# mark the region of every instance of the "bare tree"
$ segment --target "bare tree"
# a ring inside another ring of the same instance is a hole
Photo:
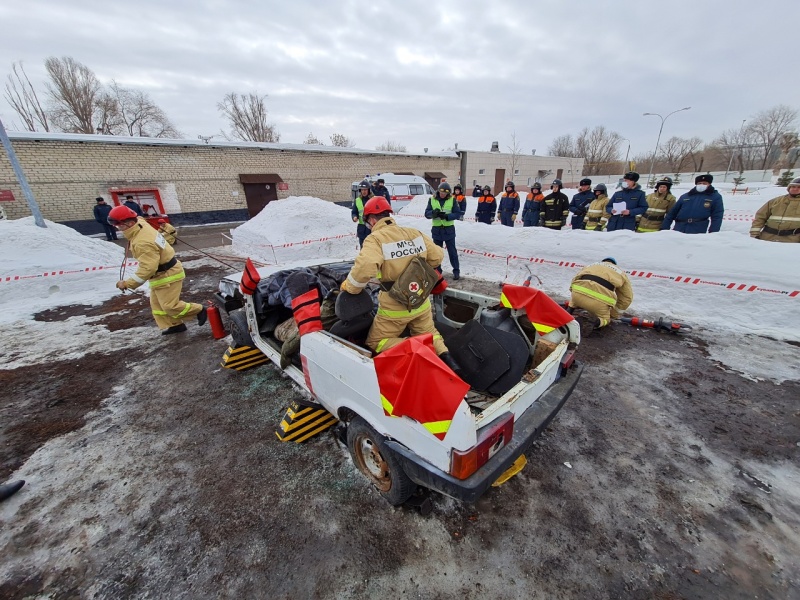
[[[231,129],[230,137],[244,141],[267,142],[279,142],[280,137],[275,124],[267,122],[266,95],[261,95],[256,92],[252,92],[248,94],[237,94],[233,92],[227,94],[217,106],[219,111],[228,118]]]
[[[113,79],[110,87],[113,101],[116,106],[116,115],[119,126],[123,131],[123,135],[138,137],[179,137],[180,133],[174,126],[163,110],[150,99],[149,95],[140,90],[134,90],[120,87]]]
[[[571,134],[566,134],[556,137],[549,147],[548,150],[549,155],[553,156],[570,157],[574,157],[578,156],[577,153],[574,140]]]
[[[512,131],[511,138],[511,143],[507,147],[509,154],[508,164],[509,170],[509,174],[508,179],[510,179],[516,175],[517,167],[519,163],[519,158],[522,153],[522,148],[517,139],[516,133]]]
[[[786,105],[778,105],[770,109],[758,113],[749,126],[752,136],[763,146],[763,157],[760,169],[768,169],[768,163],[777,159],[772,150],[778,148],[783,135],[794,131],[798,111]]]
[[[49,131],[48,115],[42,106],[37,94],[26,73],[22,62],[20,60],[19,65],[12,63],[12,73],[7,76],[4,96],[10,105],[17,113],[23,121],[26,131],[37,131],[37,124],[45,131]]]
[[[322,141],[317,138],[313,133],[314,132],[310,132],[307,137],[305,141],[303,142],[304,144],[315,145],[324,145]]]
[[[618,147],[623,138],[616,132],[608,130],[603,126],[597,126],[591,130],[586,126],[576,138],[575,147],[578,156],[585,158],[584,169],[588,175],[599,173],[601,168],[610,163],[616,163],[620,161]]]
[[[692,155],[699,149],[702,144],[702,140],[698,137],[684,138],[673,136],[664,143],[660,148],[663,154],[661,158],[666,162],[668,169],[671,173],[680,173],[683,167],[689,160]]]
[[[331,142],[333,146],[346,148],[350,148],[355,147],[355,141],[351,139],[343,134],[337,133],[333,133],[330,137]]]
[[[45,60],[45,65],[50,81],[46,84],[51,103],[50,110],[50,121],[65,132],[95,134],[94,117],[98,99],[101,92],[101,85],[93,71],[71,57],[50,57]]]
[[[752,128],[748,127],[728,129],[721,134],[706,148],[705,153],[711,158],[718,158],[706,166],[709,170],[714,168],[723,169],[733,162],[731,158],[738,158],[737,163],[742,170],[754,168],[764,159],[763,147],[755,137]]]
[[[387,140],[387,141],[380,145],[376,147],[376,151],[407,153],[407,149],[405,145],[391,140]]]

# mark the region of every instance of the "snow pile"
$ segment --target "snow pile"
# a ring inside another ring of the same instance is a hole
[[[14,220],[0,221],[0,307],[0,324],[27,318],[34,313],[56,306],[78,303],[87,304],[97,304],[118,293],[114,285],[118,278],[118,266],[123,260],[124,250],[115,244],[84,236],[69,227],[46,221],[47,228],[36,227],[33,217]],[[58,271],[76,271],[99,266],[110,268],[102,270],[83,273],[58,275]],[[54,271],[56,275],[43,276]]]
[[[292,196],[285,199],[271,202],[255,217],[232,231],[232,248],[238,254],[266,264],[284,264],[312,257],[351,258],[358,252],[358,243],[356,235],[356,224],[352,221],[349,209],[321,199],[305,196]]]
[[[123,249],[114,244],[85,236],[66,226],[46,221],[47,228],[36,227],[33,216],[21,219],[0,221],[0,255],[3,259],[0,265],[0,276],[40,274],[46,271],[61,270],[73,270],[96,266],[106,266],[120,264],[124,253]]]

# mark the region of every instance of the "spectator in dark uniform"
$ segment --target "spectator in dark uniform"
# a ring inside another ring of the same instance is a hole
[[[102,226],[107,239],[109,241],[118,239],[116,228],[110,225],[107,220],[112,207],[106,203],[104,198],[100,197],[96,197],[96,205],[93,209],[94,218]]]
[[[135,212],[137,216],[144,217],[144,214],[140,206],[133,198],[133,196],[127,195],[124,204],[126,206]]]
[[[579,192],[573,196],[569,206],[569,210],[573,215],[571,221],[571,225],[572,229],[585,229],[584,219],[589,205],[595,200],[595,195],[591,188],[592,182],[589,178],[580,179],[579,188]]]
[[[606,211],[609,215],[606,232],[626,229],[632,231],[636,231],[636,217],[645,213],[648,208],[645,194],[638,182],[640,175],[632,171],[624,175],[621,189],[615,192],[606,206]],[[615,213],[614,203],[625,203],[625,208]]]
[[[660,230],[669,230],[674,222],[674,230],[689,234],[702,233],[712,233],[720,231],[724,211],[723,200],[719,192],[711,185],[714,177],[710,174],[700,174],[695,179],[696,186],[681,196],[666,216]]]
[[[476,184],[474,188],[472,193],[472,197],[477,198],[481,197],[482,195],[482,187],[478,184]]]
[[[372,187],[371,189],[373,196],[382,196],[391,204],[391,198],[389,190],[385,186],[385,181],[383,178],[379,178]]]

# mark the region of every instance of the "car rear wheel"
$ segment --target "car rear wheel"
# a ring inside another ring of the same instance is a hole
[[[245,308],[232,310],[228,315],[229,319],[231,337],[235,347],[248,346],[255,347],[254,342],[249,332]]]
[[[356,465],[383,497],[391,504],[395,506],[400,505],[410,498],[416,489],[416,485],[407,476],[394,453],[385,445],[383,436],[379,434],[360,417],[355,417],[347,427],[347,444]]]

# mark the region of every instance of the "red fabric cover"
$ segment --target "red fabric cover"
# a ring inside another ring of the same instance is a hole
[[[535,288],[505,284],[502,289],[503,294],[514,309],[524,309],[531,322],[540,324],[555,328],[561,327],[573,320],[572,316],[544,292]]]
[[[448,285],[447,281],[441,276],[437,283],[431,291],[431,295],[437,295],[443,293],[447,289]]]
[[[258,282],[260,281],[260,276],[256,268],[249,257],[248,257],[245,264],[245,268],[240,283],[240,289],[243,295],[251,295],[256,291]]]
[[[316,287],[293,299],[292,302],[293,315],[298,327],[300,337],[309,333],[322,330],[320,292]]]
[[[423,424],[451,420],[456,410],[470,387],[439,359],[434,350],[432,333],[408,338],[401,343],[381,353],[373,359],[381,393],[392,406],[392,416],[407,416]],[[447,430],[431,434],[443,440]]]

